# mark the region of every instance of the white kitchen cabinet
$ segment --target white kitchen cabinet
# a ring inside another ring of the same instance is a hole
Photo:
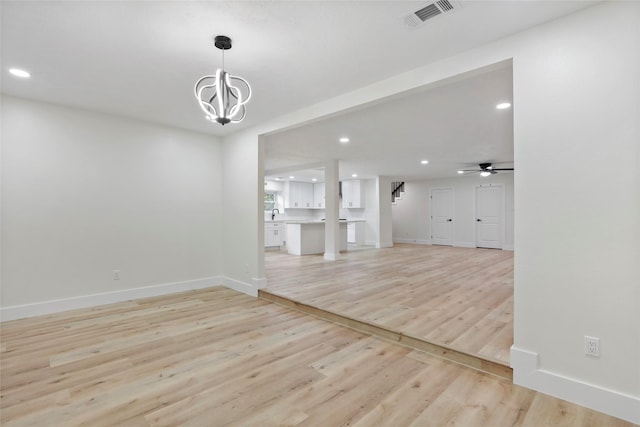
[[[308,183],[292,181],[285,182],[285,195],[284,208],[296,208],[309,209],[313,208],[314,198],[314,187],[312,183]]]
[[[302,188],[302,207],[310,209],[314,207],[314,185],[311,183],[300,183]]]
[[[283,240],[283,234],[284,224],[279,222],[275,223],[265,223],[264,230],[265,234],[264,245],[266,247],[281,247]]]
[[[314,198],[313,207],[316,209],[325,209],[325,183],[315,183],[313,186],[313,190]]]
[[[364,198],[362,192],[361,180],[346,180],[342,182],[342,208],[364,208]]]
[[[356,222],[348,222],[347,227],[347,239],[348,243],[352,243],[360,245],[363,245],[365,240],[365,223],[361,221]]]
[[[284,208],[302,208],[302,187],[300,182],[290,181],[285,183],[284,190]]]

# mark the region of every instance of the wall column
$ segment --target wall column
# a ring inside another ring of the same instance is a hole
[[[340,258],[339,220],[339,169],[337,160],[326,161],[325,168],[325,248],[324,259],[334,261]]]
[[[392,228],[392,217],[391,194],[391,179],[388,177],[380,176],[375,179],[375,189],[376,199],[378,203],[377,209],[378,213],[377,229],[377,236],[376,247],[378,248],[393,247]]]

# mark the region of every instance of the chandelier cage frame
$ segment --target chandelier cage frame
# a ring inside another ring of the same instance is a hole
[[[196,83],[194,87],[195,96],[206,118],[211,121],[224,125],[228,123],[238,123],[242,121],[246,115],[246,109],[245,104],[250,100],[252,92],[250,85],[246,80],[238,76],[233,76],[224,70],[224,51],[232,48],[231,40],[229,37],[220,35],[215,37],[215,46],[222,51],[222,67],[217,70],[215,75],[206,75],[200,78]],[[246,88],[246,95],[240,88],[243,84]],[[240,87],[236,84],[240,82]]]

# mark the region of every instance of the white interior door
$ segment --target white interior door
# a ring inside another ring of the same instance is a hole
[[[452,245],[453,217],[453,190],[450,188],[435,188],[431,190],[431,243],[435,245]]]
[[[504,218],[504,187],[495,185],[481,186],[476,187],[475,197],[476,201],[476,247],[485,248],[496,248],[501,249],[503,244]]]

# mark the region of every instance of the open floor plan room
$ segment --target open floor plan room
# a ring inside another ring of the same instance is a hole
[[[640,1],[529,0],[525,1],[432,0],[326,1],[136,1],[0,0],[0,426],[319,426],[577,426],[640,425],[640,107]]]
[[[121,303],[2,323],[1,408],[0,423],[4,426],[250,426],[444,426],[628,426],[632,424],[515,385],[505,380],[417,351],[220,287]]]

